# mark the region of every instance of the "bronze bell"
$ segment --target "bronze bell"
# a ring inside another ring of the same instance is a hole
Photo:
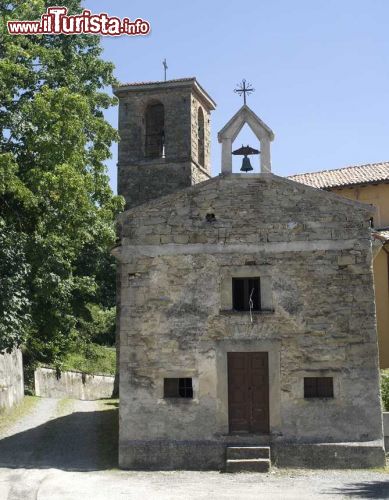
[[[254,170],[253,169],[253,167],[251,165],[250,159],[246,155],[243,157],[242,164],[241,169],[239,169],[243,172],[246,172]]]
[[[243,158],[242,165],[240,171],[245,172],[253,171],[253,167],[251,165],[250,158],[249,160],[248,155],[253,155],[260,154],[260,151],[253,148],[249,146],[250,145],[244,146],[242,144],[242,147],[232,152],[233,155],[240,155],[244,156]]]

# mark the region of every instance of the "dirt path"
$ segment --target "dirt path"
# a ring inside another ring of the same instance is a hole
[[[389,498],[389,487],[388,474],[366,471],[275,471],[269,474],[223,474],[215,472],[135,472],[113,471],[87,472],[71,472],[54,469],[42,470],[25,470],[11,471],[7,469],[0,469],[0,500],[220,500],[310,500],[385,499]]]
[[[274,470],[268,474],[224,474],[212,472],[128,472],[110,469],[116,468],[117,442],[117,404],[113,401],[85,402],[79,401],[41,399],[28,415],[23,416],[3,433],[0,443],[0,500],[184,500],[216,500],[220,499],[237,500],[289,500],[342,499],[356,498],[363,499],[389,499],[389,472],[371,471],[344,471]]]
[[[16,468],[55,468],[67,470],[98,470],[115,467],[116,463],[116,452],[115,447],[116,435],[115,416],[115,403],[110,401],[85,401],[48,399],[42,398],[29,414],[25,416],[8,429],[0,441],[0,466]]]
[[[46,482],[53,481],[61,471],[94,471],[114,468],[117,464],[117,404],[113,401],[89,401],[61,400],[41,398],[31,410],[0,435],[0,467],[4,467],[0,473],[0,500],[37,500]],[[48,499],[58,492],[58,488],[54,487],[53,491],[49,494]]]

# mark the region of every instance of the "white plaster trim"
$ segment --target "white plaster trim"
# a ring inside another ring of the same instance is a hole
[[[128,262],[134,257],[141,256],[155,257],[160,256],[195,254],[226,254],[231,253],[242,254],[246,254],[263,252],[267,254],[271,253],[294,252],[307,252],[331,250],[346,250],[356,248],[354,247],[362,241],[358,239],[351,239],[347,240],[325,240],[303,241],[281,242],[270,242],[254,244],[181,244],[145,245],[128,245],[115,247],[111,252],[117,259],[123,263]]]
[[[270,127],[263,122],[254,112],[250,107],[244,104],[227,123],[218,133],[218,139],[219,143],[222,143],[223,139],[227,137],[231,138],[234,141],[245,123],[249,124],[250,128],[254,128],[253,133],[259,132],[261,134],[266,134],[271,142],[274,140],[274,134]]]

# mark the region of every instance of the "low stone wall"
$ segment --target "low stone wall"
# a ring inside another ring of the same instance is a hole
[[[383,424],[384,432],[385,448],[388,453],[389,451],[389,412],[383,412]]]
[[[121,469],[138,470],[224,470],[226,463],[226,447],[230,445],[236,445],[236,441],[229,442],[206,441],[178,441],[160,440],[140,440],[119,444],[119,465]],[[385,466],[385,453],[381,441],[372,442],[342,443],[292,444],[283,442],[267,443],[271,449],[271,462],[279,467],[330,469],[354,469],[380,467]]]
[[[0,411],[11,408],[22,400],[24,396],[24,386],[22,352],[18,349],[16,349],[11,353],[0,352]]]
[[[40,367],[36,370],[34,375],[35,381],[35,393],[37,396],[53,398],[70,398],[84,400],[95,400],[103,398],[109,398],[113,395],[114,381],[114,376],[94,375],[90,375],[79,372],[71,371],[65,371],[58,373],[53,369]]]
[[[385,466],[385,452],[381,439],[373,442],[343,443],[326,443],[304,444],[286,444],[280,443],[272,448],[272,459],[278,467],[333,469],[353,469],[379,467]]]

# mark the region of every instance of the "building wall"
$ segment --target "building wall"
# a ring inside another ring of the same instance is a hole
[[[374,260],[373,264],[374,270],[375,292],[375,296],[377,312],[377,326],[379,346],[379,356],[381,368],[389,368],[389,279],[388,256],[383,248]],[[353,199],[372,204],[376,207],[377,211],[374,215],[374,226],[378,228],[383,227],[389,227],[389,184],[376,184],[363,187],[348,188],[342,189],[334,189],[333,192],[349,199]]]
[[[191,459],[205,467],[220,463],[223,443],[228,431],[226,355],[228,351],[267,351],[269,355],[271,436],[276,442],[304,443],[382,440],[382,420],[379,396],[378,363],[370,237],[368,223],[370,213],[358,205],[341,201],[336,197],[269,174],[247,176],[235,175],[213,179],[195,188],[188,189],[121,215],[122,247],[116,250],[121,272],[120,433],[120,463],[122,467],[162,467],[163,457],[171,456],[175,466],[188,466]],[[252,322],[249,314],[232,312],[226,301],[225,282],[238,269],[249,276],[255,266],[262,277],[267,275],[272,307],[266,312],[254,315]],[[332,376],[335,396],[332,400],[306,400],[303,396],[303,376]],[[194,400],[171,401],[163,398],[163,377],[193,377]],[[208,223],[205,215],[213,211],[216,221]]]
[[[388,264],[389,254],[383,249],[381,249],[375,258],[373,263],[374,271],[375,295],[377,320],[377,327],[379,350],[380,368],[389,368],[389,273]]]
[[[22,400],[24,396],[24,386],[22,352],[18,349],[16,349],[11,353],[6,353],[4,352],[0,353],[0,411],[11,408]]]
[[[351,199],[375,205],[377,210],[375,215],[374,213],[374,226],[378,228],[383,227],[389,227],[389,184],[371,184],[373,185],[359,186],[351,188],[336,189],[332,189],[332,191],[341,196]]]

